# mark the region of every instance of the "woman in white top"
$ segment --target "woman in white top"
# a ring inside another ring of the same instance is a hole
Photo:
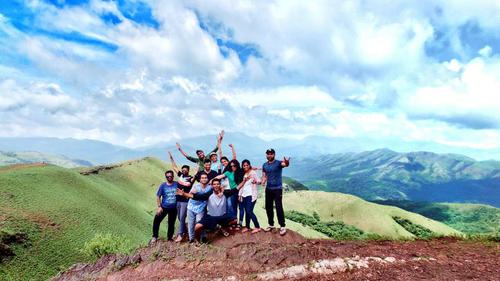
[[[239,192],[239,196],[240,200],[243,204],[245,212],[245,219],[246,225],[241,232],[246,232],[250,230],[250,219],[254,223],[255,229],[253,229],[251,233],[256,233],[261,231],[261,229],[256,216],[253,211],[256,203],[258,194],[257,185],[261,183],[261,179],[259,178],[257,174],[252,168],[249,160],[246,159],[242,161],[243,170],[245,173],[242,181],[237,188],[241,188]]]

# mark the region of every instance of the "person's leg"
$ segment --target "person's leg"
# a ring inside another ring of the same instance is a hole
[[[188,229],[188,233],[189,241],[193,241],[195,238],[195,231],[196,217],[196,213],[190,210],[187,210]]]
[[[268,225],[271,227],[275,226],[274,225],[274,215],[273,204],[274,198],[272,190],[266,188],[265,191],[265,207],[268,220]]]
[[[203,211],[197,214],[196,215],[196,222],[197,224],[201,221],[205,214],[205,211]],[[199,234],[200,236],[200,240],[202,240],[206,239],[206,232],[203,227],[200,231],[201,231],[201,234]]]
[[[233,216],[231,217],[237,218],[237,212],[238,200],[238,196],[239,195],[236,194],[232,195],[229,199],[230,202],[231,200],[232,210],[233,208],[232,212]]]
[[[234,209],[232,203],[233,203],[231,199],[232,197],[233,196],[229,197],[228,197],[226,201],[226,214],[230,216],[234,216],[235,214],[233,210]]]
[[[161,222],[165,217],[167,214],[166,210],[164,208],[160,214],[156,214],[154,218],[153,225],[153,238],[158,238],[159,234],[159,227]]]
[[[276,209],[278,221],[281,227],[285,227],[285,219],[283,205],[282,203],[283,191],[282,189],[278,189],[280,190],[275,190],[275,197],[274,195],[275,201]]]
[[[175,208],[173,208],[168,210],[168,221],[167,238],[168,240],[172,240],[174,234],[176,217],[177,217],[177,209]]]
[[[186,222],[187,210],[187,202],[178,202],[177,205],[177,213],[179,222],[179,226],[178,235],[181,236],[186,234],[187,232]]]
[[[256,204],[257,200],[251,202],[251,195],[250,198],[250,216],[254,225],[256,229],[260,229],[260,226],[257,218],[254,212],[254,208]]]
[[[250,221],[252,218],[252,212],[251,208],[252,202],[251,203],[252,197],[253,196],[247,196],[243,198],[244,207],[245,211],[245,227],[248,229],[250,229]]]
[[[239,216],[239,222],[240,226],[243,226],[244,212],[244,205],[242,200],[241,202],[237,199],[238,200]]]
[[[198,223],[195,226],[195,237],[199,237],[203,231],[204,227],[202,224]]]

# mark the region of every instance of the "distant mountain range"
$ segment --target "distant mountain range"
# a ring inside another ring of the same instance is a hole
[[[70,159],[64,156],[60,155],[51,154],[36,152],[4,152],[0,151],[0,166],[16,164],[21,164],[42,162],[44,163],[51,164],[67,168],[72,168],[84,166],[90,166],[93,164],[87,161],[75,159]]]
[[[484,203],[500,207],[500,161],[478,161],[461,155],[451,154],[439,154],[428,152],[397,153],[388,149],[377,150],[358,153],[345,153],[325,155],[319,157],[298,159],[287,170],[287,174],[301,181],[311,189],[342,192],[356,195],[369,200],[384,200],[388,199],[441,202],[461,202]]]
[[[118,162],[136,158],[153,156],[167,161],[167,151],[172,151],[177,161],[185,164],[185,160],[175,147],[175,141],[134,149],[94,140],[80,140],[68,138],[0,138],[0,151],[18,152],[23,151],[35,151],[43,153],[57,154],[76,159],[84,159],[95,164],[105,164]],[[272,147],[277,151],[278,157],[284,154],[293,158],[304,157],[312,157],[328,153],[355,151],[361,151],[361,147],[350,140],[339,138],[310,137],[300,140],[279,139],[271,141],[265,141],[259,138],[246,135],[242,133],[226,133],[223,144],[223,151],[225,155],[230,155],[228,144],[233,143],[236,148],[239,160],[248,159],[255,165],[260,166],[265,160],[265,149]],[[208,135],[199,137],[189,138],[178,141],[187,153],[194,156],[196,149],[202,149],[207,153],[216,147],[216,135]]]

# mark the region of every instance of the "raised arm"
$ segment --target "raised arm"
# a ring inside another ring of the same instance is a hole
[[[176,143],[176,146],[180,153],[187,159],[192,162],[197,163],[198,161],[198,159],[194,157],[190,156],[184,151],[182,149],[179,143]]]
[[[177,174],[178,174],[180,170],[179,170],[173,157],[171,152],[169,151],[168,150],[169,157],[172,167],[172,168],[177,176]]]
[[[223,157],[222,146],[221,147],[222,140],[220,136],[220,133],[217,138],[217,146],[219,155],[219,159]]]
[[[229,144],[230,149],[231,147],[232,155],[232,159],[235,160],[237,158],[236,151],[233,144]]]
[[[188,187],[192,186],[192,182],[184,181],[183,181],[179,179],[177,182],[179,185],[183,186]]]

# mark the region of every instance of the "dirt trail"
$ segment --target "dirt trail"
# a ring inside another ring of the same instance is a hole
[[[255,235],[236,233],[226,238],[217,237],[209,245],[197,245],[162,241],[151,247],[144,248],[130,256],[107,256],[92,264],[78,264],[52,280],[217,280],[371,280],[500,280],[500,244],[487,244],[449,239],[438,239],[430,241],[413,241],[409,242],[381,241],[363,242],[359,241],[338,242],[330,240],[308,240],[290,230],[283,238],[276,233],[259,233]]]

